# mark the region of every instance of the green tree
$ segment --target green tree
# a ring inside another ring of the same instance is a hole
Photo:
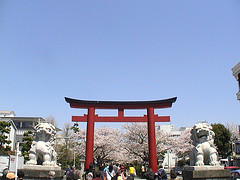
[[[58,161],[57,159],[58,163],[60,163],[61,164],[61,168],[64,169],[66,169],[69,165],[73,165],[73,157],[71,151],[66,147],[68,146],[65,145],[61,146],[59,151],[58,154]]]
[[[219,154],[222,158],[226,158],[231,152],[231,142],[230,144],[231,135],[230,131],[222,124],[213,124],[211,125],[215,134],[214,141],[215,145],[217,146],[217,150]]]
[[[72,131],[73,129],[74,133],[75,133],[79,132],[78,123],[74,123],[74,124],[71,128]]]
[[[33,140],[34,140],[33,133],[32,131],[29,131],[25,132],[23,136],[24,136],[22,140],[23,142],[25,142],[20,145],[22,154],[24,158],[25,161],[29,160],[29,151],[31,147]]]
[[[8,122],[4,121],[0,121],[0,153],[3,154],[7,154],[9,150],[10,152],[11,148],[9,145],[11,142],[12,141],[8,140],[8,136],[10,132],[11,128],[11,124]]]

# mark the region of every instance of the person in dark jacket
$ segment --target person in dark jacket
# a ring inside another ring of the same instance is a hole
[[[148,180],[155,180],[155,174],[151,168],[150,167],[148,171],[144,173],[143,177]]]
[[[164,171],[162,164],[161,166],[160,164],[159,169],[156,174],[158,178],[158,180],[167,180],[167,174],[165,170]]]
[[[172,168],[170,171],[170,176],[171,180],[174,180],[177,176],[177,175],[176,171]]]
[[[23,171],[20,170],[17,172],[18,180],[23,180],[23,179],[25,175]]]

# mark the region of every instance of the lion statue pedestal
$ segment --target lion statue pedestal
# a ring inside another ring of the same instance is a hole
[[[191,138],[193,142],[194,147],[190,153],[190,166],[186,166],[183,171],[183,179],[185,180],[196,179],[194,180],[200,179],[204,180],[205,179],[229,180],[231,176],[230,171],[226,169],[222,166],[221,167],[218,160],[218,156],[216,148],[214,144],[214,138],[215,134],[212,130],[212,128],[209,124],[205,123],[198,123],[193,126],[193,127],[191,131]]]
[[[50,177],[51,176],[55,176],[51,178],[54,179],[62,179],[64,173],[58,165],[57,167],[57,154],[53,146],[54,144],[55,136],[56,132],[55,128],[52,124],[48,123],[44,122],[46,123],[40,123],[38,124],[34,127],[35,131],[35,138],[32,144],[31,148],[29,152],[29,161],[27,161],[22,170],[23,170],[27,179],[46,179]]]

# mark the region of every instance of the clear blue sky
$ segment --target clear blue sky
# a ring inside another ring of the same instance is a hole
[[[1,69],[0,82],[0,110],[13,110],[17,116],[37,116],[43,117],[54,116],[61,128],[65,122],[71,122],[71,115],[81,115],[84,111],[70,108],[63,98],[68,97],[89,100],[155,100],[169,98],[177,96],[178,98],[171,109],[166,109],[155,111],[160,115],[170,115],[172,124],[177,127],[184,126],[191,126],[196,122],[206,120],[210,123],[223,123],[232,122],[240,125],[240,109],[239,102],[235,99],[238,88],[237,82],[232,75],[231,68],[240,61],[240,2],[235,0],[157,1],[141,0],[124,0],[120,1],[104,0],[99,1],[75,0],[55,0],[13,1],[0,1],[0,65]],[[110,122],[107,126],[117,126]],[[133,112],[137,114],[141,112]]]

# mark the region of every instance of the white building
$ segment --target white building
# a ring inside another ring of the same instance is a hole
[[[191,129],[191,127],[187,127],[173,128],[175,127],[171,124],[166,124],[168,125],[156,125],[157,130],[164,131],[162,132],[167,133],[171,136],[174,137],[178,137],[185,131],[189,129]]]
[[[35,125],[41,122],[45,122],[45,120],[41,117],[16,117],[15,113],[12,111],[0,111],[0,120],[4,121],[8,121],[12,123],[13,124],[13,128],[11,128],[10,137],[14,139],[10,140],[14,143],[13,144],[12,146],[14,151],[15,149],[15,145],[18,141],[20,144],[24,142],[22,142],[23,134],[29,130],[33,132],[35,131],[34,128]]]
[[[44,119],[40,117],[13,117],[11,118],[14,123],[15,124],[17,128],[16,137],[17,142],[20,142],[21,145],[22,142],[22,138],[25,136],[23,136],[25,132],[30,131],[35,132],[34,128],[37,124],[42,122],[46,122],[45,119]]]
[[[166,124],[168,125],[158,125],[156,126],[157,130],[164,131],[162,132],[167,133],[172,137],[177,137],[181,136],[182,133],[189,129],[191,129],[191,127],[187,127],[173,128],[175,127],[171,124]],[[175,166],[178,160],[178,157],[174,154],[176,153],[171,152],[171,149],[169,149],[165,154],[164,158],[162,162],[163,167],[166,169],[168,169],[172,167],[176,167]]]
[[[232,69],[232,73],[235,78],[238,82],[238,92],[236,93],[237,97],[237,100],[240,100],[240,62],[238,62]]]
[[[12,111],[0,111],[0,117],[15,117],[15,113]]]
[[[8,138],[7,140],[9,140],[12,142],[8,145],[10,146],[12,151],[15,151],[16,149],[16,133],[17,129],[14,123],[11,118],[12,117],[15,115],[13,111],[0,111],[0,121],[4,121],[10,123],[11,127],[10,125],[10,133],[8,134],[6,134]],[[9,117],[8,115],[9,113]]]

